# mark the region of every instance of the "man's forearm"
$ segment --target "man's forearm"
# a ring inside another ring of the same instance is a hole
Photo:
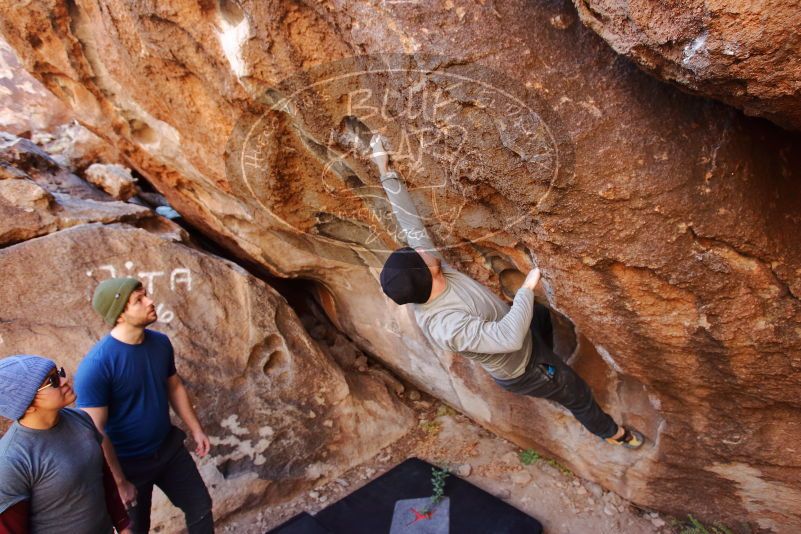
[[[432,253],[437,253],[426,228],[421,219],[404,183],[397,173],[393,171],[389,171],[385,169],[381,173],[381,182],[394,214],[402,232],[400,236],[411,248],[420,248]]]
[[[106,435],[103,433],[103,440],[101,445],[106,461],[115,481],[117,485],[126,480],[126,476],[125,476],[113,445]]]
[[[533,289],[526,287],[521,287],[516,293],[511,307],[509,311],[500,322],[510,331],[510,337],[516,350],[523,345],[525,337],[529,330],[531,322],[533,318],[534,296]]]
[[[104,487],[106,508],[117,532],[121,532],[130,525],[130,519],[120,495],[117,484],[107,460],[103,463],[103,483]]]
[[[189,398],[188,392],[182,383],[178,383],[170,388],[168,394],[170,405],[176,413],[186,425],[190,432],[202,431],[202,427],[196,414]]]
[[[391,170],[389,169],[389,165],[390,164],[381,162],[376,164],[379,172],[382,177],[387,174]]]
[[[487,321],[474,317],[459,321],[450,328],[450,337],[445,345],[451,350],[458,352],[472,352],[488,354],[506,353],[516,351],[522,347],[530,326],[533,314],[534,294],[529,288],[520,288],[516,294],[513,304],[508,313],[500,321]]]

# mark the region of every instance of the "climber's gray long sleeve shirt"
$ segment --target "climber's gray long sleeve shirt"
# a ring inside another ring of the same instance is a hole
[[[532,343],[530,328],[533,313],[534,295],[531,289],[521,288],[517,291],[511,308],[487,288],[469,277],[455,270],[443,261],[442,268],[447,282],[445,290],[434,299],[422,304],[412,304],[417,322],[430,342],[438,348],[459,353],[480,363],[493,377],[506,380],[520,376],[524,371],[531,357]],[[404,185],[395,173],[389,173],[382,178],[382,183],[398,223],[409,246],[423,249],[440,257],[429,236]]]

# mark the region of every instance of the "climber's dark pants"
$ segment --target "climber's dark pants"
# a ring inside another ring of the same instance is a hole
[[[553,351],[553,331],[549,309],[535,302],[533,319],[531,325],[533,353],[525,372],[518,378],[507,380],[494,379],[497,383],[510,392],[543,398],[559,403],[569,410],[580,423],[592,433],[602,438],[612,437],[619,429],[612,418],[601,409],[594,399],[591,390],[584,380],[567,365]]]

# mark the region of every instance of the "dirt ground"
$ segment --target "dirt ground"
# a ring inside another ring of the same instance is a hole
[[[533,459],[527,466],[520,459],[520,449],[513,444],[484,430],[466,417],[433,399],[410,400],[418,397],[419,393],[411,391],[403,395],[417,413],[420,424],[415,430],[365,463],[285,504],[239,514],[219,523],[218,532],[263,533],[302,511],[313,514],[357,489],[409,457],[418,457],[437,465],[449,468],[452,472],[539,520],[549,534],[617,533],[666,534],[674,531],[671,519],[635,507],[614,493],[606,491],[598,485],[575,476],[557,463],[546,458]]]

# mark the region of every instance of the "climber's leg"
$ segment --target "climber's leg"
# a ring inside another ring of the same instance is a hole
[[[591,390],[584,380],[567,365],[551,349],[552,344],[543,335],[551,335],[550,318],[547,308],[535,305],[535,318],[532,322],[533,355],[523,375],[513,380],[496,380],[499,385],[512,392],[552,400],[566,407],[582,425],[594,434],[602,438],[610,438],[618,432],[618,426],[610,416],[603,411],[594,399]]]
[[[595,400],[587,383],[571,368],[560,361],[552,364],[555,369],[553,373],[552,380],[556,385],[552,392],[544,397],[550,400],[557,402],[567,408],[582,425],[594,434],[604,439],[614,436],[618,431],[618,426],[611,417],[602,410]]]

